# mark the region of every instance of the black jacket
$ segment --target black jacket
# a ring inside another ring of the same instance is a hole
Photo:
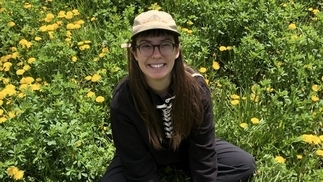
[[[189,167],[192,181],[203,182],[211,182],[216,180],[217,172],[217,165],[215,145],[215,137],[212,107],[212,102],[209,90],[205,82],[203,77],[199,75],[195,77],[200,86],[201,94],[204,96],[202,100],[205,112],[202,124],[199,128],[194,128],[188,138],[183,140],[178,150],[174,151],[166,145],[162,145],[166,148],[162,150],[155,150],[149,141],[148,136],[144,122],[135,108],[131,92],[129,88],[128,80],[124,79],[118,86],[115,91],[110,107],[110,113],[113,138],[116,149],[116,155],[120,156],[123,168],[128,181],[157,182],[161,181],[156,174],[158,166],[171,165],[180,162],[187,162]],[[169,137],[172,131],[172,122],[170,118],[170,113],[172,101],[175,97],[170,89],[169,93],[164,100],[150,90],[147,90],[153,104],[156,108],[164,125],[165,138]]]

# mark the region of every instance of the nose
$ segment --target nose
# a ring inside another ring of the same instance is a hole
[[[160,50],[158,45],[155,45],[153,49],[153,53],[152,56],[153,58],[157,58],[161,57],[161,55]]]

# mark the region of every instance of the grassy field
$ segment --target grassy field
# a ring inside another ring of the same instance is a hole
[[[181,39],[184,55],[187,63],[204,75],[212,92],[217,136],[241,147],[255,156],[258,166],[254,181],[259,182],[323,182],[323,176],[323,37],[323,28],[322,0],[285,1],[281,0],[258,1],[254,0],[209,1],[187,0],[145,1],[131,0],[122,2],[115,0],[72,1],[54,0],[0,0],[0,181],[7,181],[98,181],[105,171],[113,155],[114,151],[109,123],[109,104],[114,87],[126,73],[126,51],[119,46],[128,41],[131,35],[131,25],[134,18],[138,13],[150,9],[164,10],[173,15],[182,34]],[[159,173],[163,181],[185,181],[187,177],[179,171],[168,169]]]

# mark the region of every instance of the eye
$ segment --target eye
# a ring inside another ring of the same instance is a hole
[[[148,49],[152,48],[152,45],[147,43],[142,44],[140,45],[140,49]]]
[[[165,42],[160,45],[162,48],[170,48],[174,45],[173,44],[169,42]]]

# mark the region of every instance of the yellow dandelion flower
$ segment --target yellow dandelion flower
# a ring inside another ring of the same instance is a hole
[[[235,94],[234,94],[230,96],[232,100],[233,99],[240,99],[240,96],[239,96]]]
[[[14,112],[10,111],[8,114],[9,118],[14,118],[16,116]]]
[[[317,136],[310,134],[304,134],[300,137],[302,138],[304,142],[311,144],[316,144],[316,145],[320,143],[321,143],[321,139]]]
[[[36,36],[34,40],[38,41],[42,40],[42,38],[37,36],[37,38]]]
[[[56,23],[58,27],[62,25],[63,23],[63,21],[57,21]]]
[[[72,37],[72,35],[71,31],[66,31],[66,37],[70,37],[68,38]]]
[[[20,84],[30,84],[34,82],[34,78],[32,77],[23,77],[22,79],[21,77]]]
[[[10,176],[12,176],[20,170],[18,168],[14,166],[11,166],[7,168],[7,174]]]
[[[191,30],[187,30],[187,31],[188,34],[192,34],[194,32]]]
[[[297,155],[297,157],[296,155],[297,159],[302,159],[304,157],[301,155]]]
[[[102,77],[98,74],[94,74],[91,79],[92,82],[96,82],[100,80],[101,78]]]
[[[38,29],[42,32],[46,32],[47,30],[47,26],[45,25],[42,26]]]
[[[32,91],[41,90],[41,84],[37,83],[36,84],[32,84],[31,83],[30,88]]]
[[[79,21],[75,21],[74,24],[76,24],[81,25],[85,23],[84,20],[77,20]]]
[[[228,48],[224,46],[220,46],[219,50],[222,51],[226,51],[227,49]]]
[[[5,62],[3,65],[3,66],[5,69],[5,71],[9,71],[12,65],[13,64],[9,62]]]
[[[319,149],[316,151],[316,153],[317,155],[322,156],[323,156],[323,150]]]
[[[49,31],[48,34],[50,39],[54,39],[54,32],[53,31]]]
[[[251,100],[255,102],[258,102],[259,100],[259,96],[255,94],[251,94],[250,97]]]
[[[315,15],[320,12],[318,9],[314,9],[312,12],[314,13],[312,14],[316,14]]]
[[[200,73],[204,73],[208,70],[204,67],[201,67],[199,70]]]
[[[23,68],[23,70],[27,71],[31,69],[32,68],[28,65],[25,65]]]
[[[231,104],[234,105],[234,106],[239,104],[239,100],[231,100]]]
[[[92,79],[92,76],[86,76],[85,79],[86,80],[88,81]]]
[[[108,47],[107,49],[106,47],[101,50],[102,53],[106,53],[109,52]]]
[[[66,26],[67,29],[70,30],[76,29],[76,26],[72,23],[68,23]]]
[[[208,79],[204,79],[206,84],[209,85],[209,80]]]
[[[258,118],[254,117],[252,119],[251,117],[251,122],[254,124],[259,124],[259,122],[260,122]]]
[[[320,135],[319,138],[323,143],[323,135]]]
[[[11,46],[10,51],[15,52],[17,51],[17,47],[12,47]]]
[[[32,45],[33,44],[25,39],[23,39],[19,41],[19,44],[24,48],[30,48]]]
[[[152,4],[149,8],[148,6],[148,9],[153,10],[159,10],[162,8],[156,3]]]
[[[45,20],[44,18],[45,22],[51,22],[54,17],[55,17],[52,13],[48,13],[45,18]]]
[[[77,9],[73,9],[72,12],[75,16],[80,14],[78,10]]]
[[[248,127],[248,124],[246,123],[242,123],[241,122],[240,127],[244,129]]]
[[[4,99],[5,98],[7,94],[2,90],[1,92],[0,90],[0,100]]]
[[[276,162],[284,164],[286,160],[286,159],[281,156],[276,156],[275,159]]]
[[[193,23],[190,19],[187,23],[189,25],[193,25]]]
[[[59,12],[57,17],[60,18],[65,18],[66,14],[65,16],[65,11],[61,11]]]
[[[90,45],[86,44],[83,45],[78,48],[81,50],[83,50],[90,49]]]
[[[81,143],[83,142],[79,141],[77,143],[76,141],[76,146],[79,147],[83,144]]]
[[[313,8],[308,8],[308,11],[313,11]]]
[[[55,30],[55,26],[53,25],[47,25],[46,28],[47,31],[54,31]]]
[[[13,177],[15,181],[16,180],[20,180],[23,179],[24,173],[24,171],[20,170],[16,172]]]
[[[25,3],[24,6],[25,9],[31,8],[33,6],[31,4],[27,3]]]
[[[21,93],[20,93],[16,96],[19,98],[24,98],[26,95],[27,94]]]
[[[313,102],[317,102],[319,99],[320,98],[315,95],[313,95],[312,97],[311,95],[311,99]]]
[[[270,93],[274,91],[274,89],[270,87],[267,87],[266,90],[269,94]]]
[[[72,62],[76,62],[78,58],[75,56],[72,57]]]
[[[17,59],[19,57],[19,53],[17,52],[15,52],[11,54],[11,58],[13,59]]]
[[[282,7],[287,7],[287,5],[288,4],[284,3],[283,2]]]
[[[36,61],[36,58],[32,57],[28,59],[27,62],[29,64],[31,64]]]
[[[100,59],[101,58],[105,56],[106,54],[107,53],[103,53],[103,52],[99,54]]]
[[[10,81],[10,78],[3,78],[3,80],[2,80],[5,85],[9,83],[10,83],[11,79]]]
[[[68,11],[65,16],[66,19],[72,19],[74,14],[72,13],[74,12]]]
[[[98,96],[95,101],[99,103],[105,102],[103,101],[105,100],[103,96]]]
[[[215,61],[214,60],[212,65],[213,69],[218,70],[220,69],[220,66],[218,62]]]
[[[0,124],[6,122],[7,120],[7,118],[3,116],[4,117],[0,117]]]
[[[91,97],[90,98],[96,95],[95,94],[95,93],[91,91],[90,90],[87,94],[87,97]]]
[[[0,116],[2,116],[4,112],[3,109],[0,109]]]
[[[225,48],[229,51],[233,49],[232,46],[228,46]]]
[[[25,71],[26,70],[20,69],[19,68],[16,72],[17,75],[23,75]]]
[[[11,21],[12,22],[8,22],[7,25],[7,26],[11,27],[15,26],[15,23]]]
[[[313,86],[311,87],[313,91],[318,92],[319,90],[319,86],[317,84],[313,84],[315,85],[311,85]]]
[[[288,28],[291,30],[295,30],[297,28],[295,23],[290,23],[292,24],[289,24]]]
[[[91,21],[95,21],[96,19],[96,17],[93,17],[89,20]]]

